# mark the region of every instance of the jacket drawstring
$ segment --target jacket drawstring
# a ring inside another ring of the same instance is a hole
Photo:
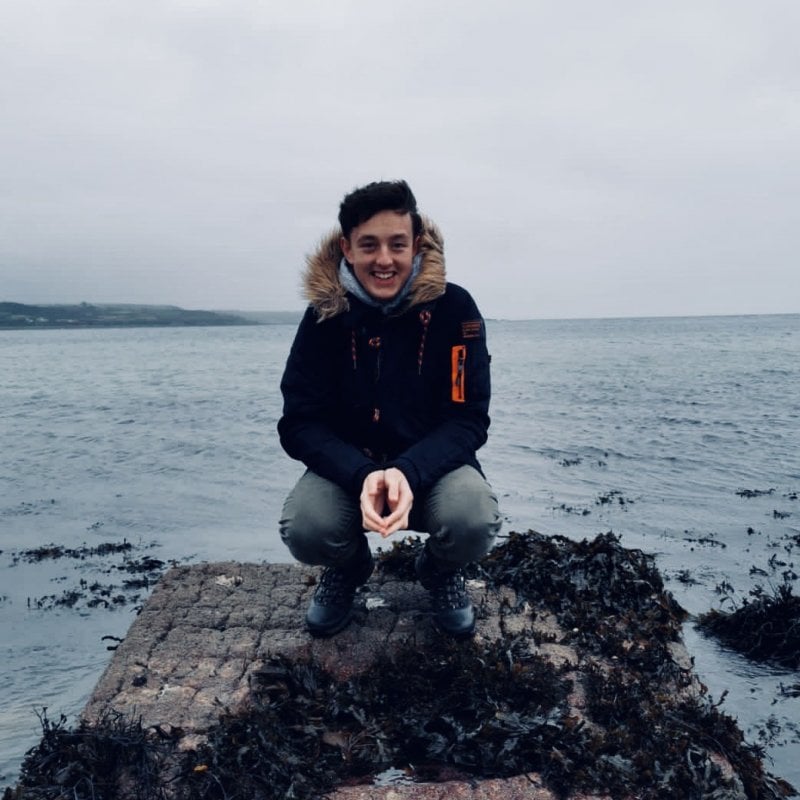
[[[421,374],[425,346],[427,334],[432,315],[430,310],[426,309],[419,312],[419,318],[422,325],[422,330],[418,352],[418,374]]]

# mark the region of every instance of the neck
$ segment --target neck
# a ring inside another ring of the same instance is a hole
[[[345,259],[341,259],[339,267],[339,277],[345,289],[367,305],[373,307],[381,309],[384,314],[390,314],[399,308],[407,298],[410,293],[414,280],[419,273],[422,259],[422,255],[418,254],[413,260],[411,273],[404,284],[395,296],[385,301],[375,299],[367,292],[358,280]]]

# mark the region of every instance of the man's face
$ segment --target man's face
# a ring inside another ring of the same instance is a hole
[[[355,275],[361,285],[372,298],[381,301],[389,301],[397,295],[411,273],[413,259],[418,249],[418,240],[414,240],[411,214],[385,210],[376,214],[352,230],[349,239],[341,238],[341,247],[347,261],[353,265]]]

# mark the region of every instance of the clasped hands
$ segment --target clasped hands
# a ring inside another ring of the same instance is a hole
[[[414,499],[412,490],[404,473],[395,467],[384,470],[377,470],[368,474],[363,483],[360,498],[360,506],[362,513],[362,520],[364,528],[381,534],[385,538],[399,530],[407,529],[409,522],[409,515]]]

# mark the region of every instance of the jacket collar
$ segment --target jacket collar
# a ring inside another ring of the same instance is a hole
[[[339,275],[339,264],[343,256],[340,246],[341,230],[336,228],[323,238],[316,250],[306,258],[306,267],[302,277],[303,283],[303,293],[307,301],[314,307],[319,322],[336,316],[350,309],[350,299]],[[440,231],[430,220],[423,218],[423,230],[421,235],[419,252],[422,257],[418,275],[414,278],[405,303],[396,312],[401,313],[413,306],[433,301],[444,293],[446,286],[446,276],[442,237]]]

